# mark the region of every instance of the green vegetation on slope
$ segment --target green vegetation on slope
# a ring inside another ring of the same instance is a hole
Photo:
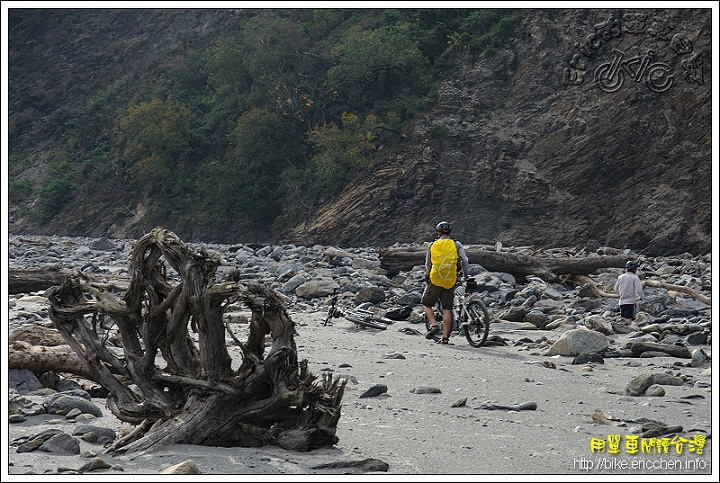
[[[216,234],[251,224],[273,225],[278,229],[302,219],[323,199],[338,194],[359,170],[372,168],[375,150],[395,140],[403,125],[432,104],[438,83],[450,74],[455,59],[465,48],[472,56],[497,47],[508,36],[519,15],[515,10],[437,9],[144,10],[16,9],[9,10],[10,106],[9,144],[11,165],[10,203],[26,208],[42,223],[81,202],[151,199],[151,221],[171,226],[192,223],[197,230]],[[47,161],[49,177],[34,187],[31,180],[15,177],[37,154],[39,145]]]

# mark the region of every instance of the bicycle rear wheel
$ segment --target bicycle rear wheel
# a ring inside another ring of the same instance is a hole
[[[476,347],[480,347],[485,344],[489,333],[490,323],[490,317],[484,303],[480,300],[475,300],[467,303],[467,311],[469,315],[469,324],[463,327],[466,338],[471,346]]]

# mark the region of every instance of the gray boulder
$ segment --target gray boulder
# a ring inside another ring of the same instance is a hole
[[[66,433],[60,433],[53,436],[43,443],[38,449],[45,452],[63,455],[76,455],[80,454],[80,446],[79,441],[74,438],[70,435]]]
[[[530,310],[526,307],[520,306],[513,306],[498,315],[498,319],[505,320],[512,322],[522,322]]]
[[[95,404],[82,397],[62,393],[58,393],[51,396],[46,400],[47,414],[56,414],[65,415],[74,408],[79,409],[84,414],[91,414],[98,417],[103,416],[102,410]]]
[[[75,426],[72,433],[73,436],[83,436],[83,435],[91,432],[96,434],[100,438],[106,438],[110,442],[114,441],[117,437],[115,431],[109,428],[93,425],[84,424],[80,424]]]
[[[673,376],[663,373],[643,373],[630,380],[626,386],[625,395],[634,396],[642,396],[650,386],[657,385],[667,385],[682,386],[684,382],[682,378]]]
[[[333,280],[312,280],[304,283],[297,287],[295,291],[296,295],[303,298],[309,299],[327,296],[332,294],[335,289],[339,288],[339,284]]]
[[[533,309],[524,316],[523,322],[533,324],[537,328],[542,329],[548,322],[548,316],[544,313],[542,311]]]
[[[15,389],[20,394],[27,394],[33,391],[38,390],[43,388],[43,385],[31,370],[25,369],[8,369],[8,389]]]
[[[575,356],[579,354],[593,353],[602,351],[610,346],[605,336],[601,333],[583,328],[567,330],[551,347],[546,354],[549,356],[555,355],[570,356]]]
[[[112,251],[116,250],[116,246],[112,241],[107,238],[99,238],[90,243],[90,247],[92,250],[103,251]]]
[[[282,285],[281,290],[284,293],[292,293],[296,291],[296,289],[307,281],[306,277],[303,274],[299,273],[294,275]]]
[[[377,304],[386,301],[386,296],[384,290],[378,287],[367,287],[360,290],[356,295],[354,299],[355,304],[359,305],[365,302],[369,302],[373,304]]]

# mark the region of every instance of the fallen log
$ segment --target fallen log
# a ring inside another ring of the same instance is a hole
[[[83,361],[68,344],[53,346],[36,346],[23,341],[16,341],[9,344],[8,359],[8,369],[27,369],[37,374],[41,374],[50,371],[58,373],[62,372],[75,374],[94,381],[93,375]]]
[[[695,299],[700,301],[710,306],[711,306],[711,298],[689,287],[666,283],[666,282],[655,280],[644,280],[643,283],[646,286],[657,287],[681,292],[689,295]]]
[[[535,275],[547,281],[558,281],[558,275],[579,274],[587,274],[603,268],[618,267],[624,267],[630,257],[626,255],[594,255],[579,257],[551,257],[533,256],[511,252],[494,250],[484,247],[470,245],[465,247],[469,263],[482,265],[488,271],[509,273],[517,277],[524,277],[528,275]],[[411,270],[415,266],[425,264],[426,247],[386,247],[379,250],[381,268],[389,272],[391,276],[403,271]]]
[[[8,271],[8,294],[13,294],[43,291],[51,287],[61,284],[71,272],[48,268],[42,269],[16,269],[10,268]]]
[[[74,275],[77,271],[69,270],[59,270],[55,268],[29,269],[17,268],[9,268],[8,273],[8,294],[16,294],[36,292],[41,292],[58,285],[62,284],[66,278]],[[129,281],[129,276],[103,273],[99,274],[87,274],[83,273],[83,276],[97,283],[105,282],[108,288],[113,287],[122,289],[126,287]]]

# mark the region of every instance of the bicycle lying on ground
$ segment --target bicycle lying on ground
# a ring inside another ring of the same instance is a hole
[[[331,303],[324,325],[327,325],[332,318],[337,318],[342,317],[360,326],[383,330],[387,329],[388,325],[394,322],[392,319],[380,316],[366,309],[358,308],[343,311],[337,308],[337,289],[334,289]]]
[[[463,333],[471,346],[480,347],[484,345],[488,337],[490,325],[490,318],[486,307],[479,294],[472,294],[478,286],[473,277],[468,277],[465,287],[457,284],[454,290],[454,300],[452,312],[451,332]],[[438,335],[433,337],[435,341],[439,341],[442,336],[443,317],[439,302],[434,309],[435,317],[439,330]],[[431,329],[431,324],[426,315],[423,316],[427,330]]]

